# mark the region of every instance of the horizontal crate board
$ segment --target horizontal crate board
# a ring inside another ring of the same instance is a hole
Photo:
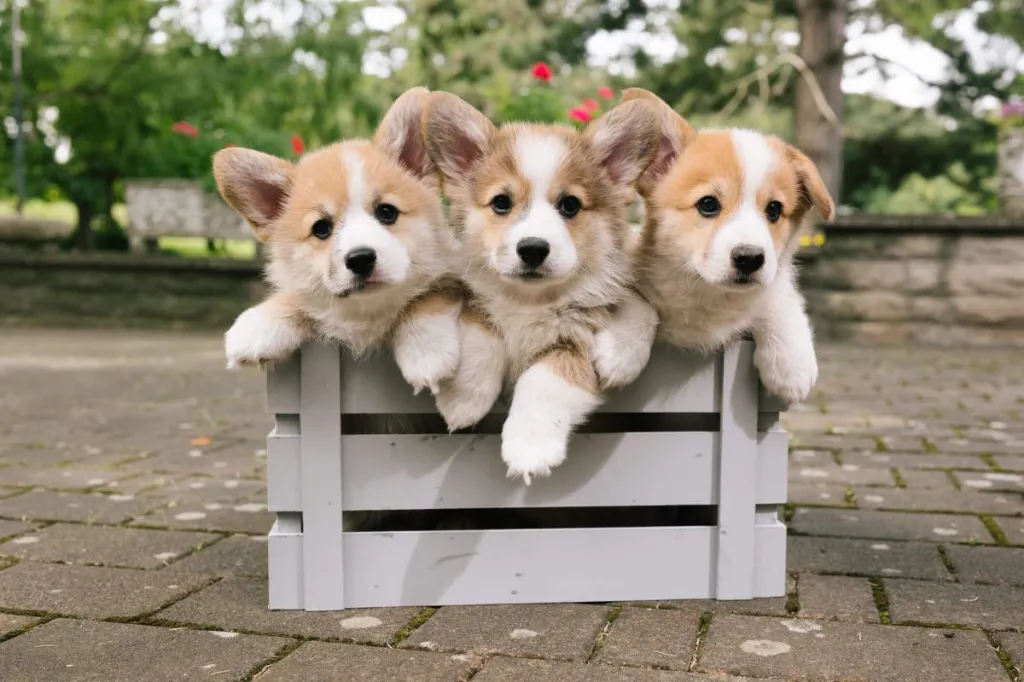
[[[379,534],[347,533],[343,534],[344,568],[342,580],[347,608],[448,604],[649,601],[710,598],[715,594],[714,527],[654,527],[635,528],[406,532]],[[785,582],[785,557],[778,552],[779,542],[784,543],[785,526],[777,521],[756,526],[754,555],[762,570],[752,596],[778,596],[777,584]],[[286,548],[282,553],[296,555],[284,570],[292,570],[302,564],[297,549],[302,537],[272,533],[270,542]]]
[[[530,486],[505,478],[506,466],[500,458],[500,436],[342,436],[342,501],[344,510],[582,506],[691,505],[717,504],[717,468],[715,453],[716,433],[631,433],[627,434],[575,434],[567,460],[547,478],[537,478]],[[270,511],[302,511],[300,437],[271,435],[268,442],[268,476],[274,483],[267,494]],[[778,431],[758,434],[757,477],[757,504],[783,504],[786,500],[787,433]]]

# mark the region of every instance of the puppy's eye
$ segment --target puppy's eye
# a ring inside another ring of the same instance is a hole
[[[383,225],[392,225],[398,220],[399,212],[397,208],[390,204],[382,203],[377,205],[375,212],[376,219]]]
[[[769,222],[777,222],[781,217],[783,209],[782,204],[778,201],[773,201],[768,202],[765,208],[765,215]]]
[[[556,205],[556,208],[563,217],[568,218],[572,218],[578,213],[582,206],[580,201],[577,197],[570,195],[561,198]]]
[[[513,205],[512,200],[508,195],[500,194],[492,198],[490,205],[494,212],[499,215],[504,215],[511,211]]]
[[[314,222],[311,229],[311,234],[318,239],[325,240],[331,236],[334,227],[333,223],[330,219],[322,218]]]
[[[703,217],[712,218],[718,215],[721,210],[721,205],[717,198],[709,195],[699,199],[696,205],[698,211]]]

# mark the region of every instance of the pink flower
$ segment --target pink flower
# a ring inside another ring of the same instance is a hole
[[[582,105],[583,108],[590,112],[595,112],[601,107],[594,99],[588,98],[583,100]]]
[[[1001,118],[1010,118],[1014,116],[1024,116],[1024,102],[1010,102],[1002,105],[1001,110]]]
[[[194,138],[198,137],[199,131],[196,127],[185,121],[180,121],[172,124],[171,128],[172,132]]]
[[[553,74],[551,67],[547,63],[539,62],[532,67],[531,72],[532,76],[537,79],[546,83],[551,81]]]
[[[569,115],[570,118],[581,123],[588,123],[591,119],[591,113],[582,107],[578,107],[570,110]]]
[[[597,89],[598,95],[604,99],[608,100],[612,99],[614,95],[614,91],[610,88],[606,86],[602,86]]]
[[[305,147],[304,143],[300,136],[294,134],[291,138],[291,143],[292,149],[295,155],[300,156],[303,154]]]

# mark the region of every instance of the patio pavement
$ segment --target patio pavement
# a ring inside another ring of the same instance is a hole
[[[218,336],[125,332],[4,331],[0,335],[0,681],[13,682],[287,681],[668,682],[739,679],[958,682],[1019,682],[1024,652],[1024,367],[1020,350],[821,346],[822,380],[811,402],[785,415],[791,439],[789,597],[749,602],[418,608],[304,614],[266,611],[266,534],[273,517],[265,510],[264,447],[270,420],[265,413],[263,379],[257,372],[227,373]]]

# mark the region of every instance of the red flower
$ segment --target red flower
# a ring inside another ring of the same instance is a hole
[[[224,148],[229,148],[234,147],[236,146],[232,143],[226,143],[224,146]]]
[[[180,121],[172,124],[171,128],[172,132],[194,138],[198,137],[199,131],[196,127],[185,121]]]
[[[604,99],[609,100],[613,98],[614,94],[613,90],[606,86],[602,86],[597,89],[598,95]]]
[[[581,106],[570,110],[569,115],[570,118],[581,123],[586,123],[590,121],[591,115],[589,111]]]
[[[583,100],[582,104],[582,108],[583,108],[590,112],[595,112],[601,107],[594,99],[588,98]]]
[[[294,134],[291,138],[291,143],[292,149],[295,154],[300,156],[303,154],[305,147],[304,143],[300,136]]]
[[[553,72],[550,66],[543,62],[537,62],[532,68],[531,73],[533,77],[544,82],[550,82],[553,76]]]

